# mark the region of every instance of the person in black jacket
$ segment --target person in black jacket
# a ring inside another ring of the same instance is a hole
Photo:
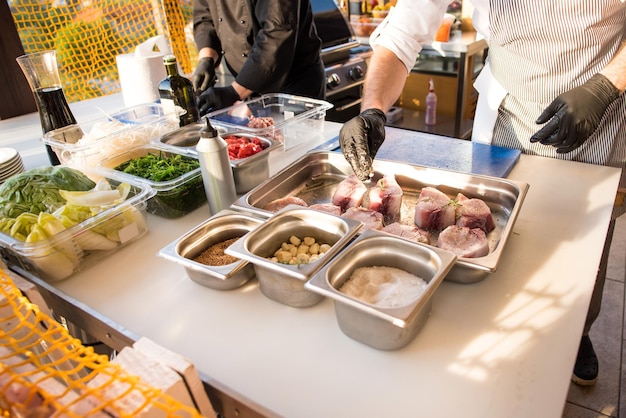
[[[199,61],[193,76],[193,82],[198,98],[198,107],[201,115],[229,106],[254,94],[285,93],[320,99],[325,99],[325,73],[320,54],[322,45],[313,20],[313,13],[309,0],[194,0],[193,25],[195,42],[199,52]],[[235,80],[229,87],[215,87],[215,70],[222,57]]]

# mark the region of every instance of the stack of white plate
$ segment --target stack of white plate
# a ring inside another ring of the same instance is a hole
[[[20,173],[24,171],[24,167],[22,159],[20,155],[16,149],[10,148],[0,148],[0,184],[10,177],[16,174]]]

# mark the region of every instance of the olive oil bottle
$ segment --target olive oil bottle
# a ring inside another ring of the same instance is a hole
[[[186,113],[180,116],[180,126],[191,124],[197,121],[199,117],[192,82],[179,74],[176,57],[172,55],[166,55],[164,58],[164,64],[166,69],[167,77],[160,82],[158,88],[161,104],[168,110],[173,110],[173,106],[178,106],[184,109]]]

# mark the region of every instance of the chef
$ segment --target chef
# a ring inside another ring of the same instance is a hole
[[[280,92],[314,98],[323,99],[325,95],[325,73],[320,54],[321,42],[314,25],[312,8],[309,0],[256,0],[235,2],[227,0],[194,0],[193,17],[194,39],[199,52],[199,61],[193,76],[193,83],[198,97],[198,107],[201,114],[227,107],[254,94],[276,93]],[[215,71],[222,58],[235,79],[230,86],[223,87],[213,87],[216,80]]]
[[[626,95],[622,94],[626,86],[626,5],[623,0],[582,0],[574,2],[549,2],[530,0],[474,0],[473,24],[490,45],[487,63],[475,83],[479,95],[472,137],[473,141],[520,149],[527,154],[626,168]],[[412,68],[423,44],[432,42],[449,0],[399,0],[386,19],[371,36],[370,43],[375,51],[367,71],[361,114],[345,123],[340,132],[340,143],[345,157],[359,178],[366,179],[370,173],[372,161],[384,139],[385,113],[399,97],[408,73]],[[623,213],[624,207],[615,207],[572,378],[575,383],[589,385],[595,383],[598,373],[598,361],[588,333],[599,312],[615,218]],[[620,186],[626,188],[626,170],[622,170]]]

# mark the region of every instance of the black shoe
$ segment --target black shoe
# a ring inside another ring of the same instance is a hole
[[[598,374],[598,360],[591,341],[588,336],[583,336],[580,344],[572,377],[572,381],[578,385],[587,386],[595,384]]]

